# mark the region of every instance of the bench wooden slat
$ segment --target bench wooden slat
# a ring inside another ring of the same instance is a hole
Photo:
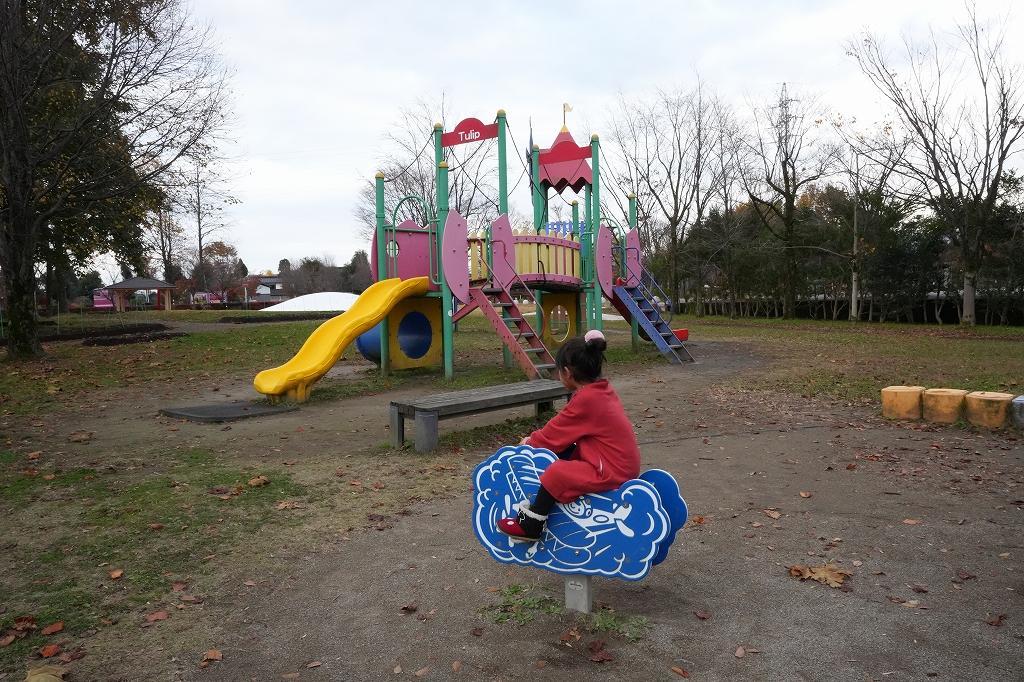
[[[427,411],[437,413],[439,417],[460,414],[464,414],[551,400],[566,396],[568,392],[561,383],[551,380],[536,380],[527,382],[459,391],[422,397],[406,401],[392,401],[391,404],[396,407],[401,414],[411,417],[418,411]]]

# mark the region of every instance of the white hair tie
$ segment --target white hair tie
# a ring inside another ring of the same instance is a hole
[[[605,340],[605,336],[601,331],[596,329],[592,329],[587,332],[584,337],[585,341],[588,342],[597,339]]]

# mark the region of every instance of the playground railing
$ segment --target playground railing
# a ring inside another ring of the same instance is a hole
[[[637,250],[633,248],[623,247],[622,265],[627,275],[627,281],[631,276],[636,278],[638,282],[637,286],[649,301],[656,304],[660,299],[662,312],[667,313],[666,323],[671,323],[674,313],[674,308],[668,296],[649,270],[640,265],[640,273],[635,272],[629,265],[629,259],[625,257],[627,252]],[[637,262],[639,262],[639,252],[637,252]]]
[[[507,247],[504,241],[498,241],[493,244],[500,244],[502,253],[501,256],[505,262],[510,268],[513,280],[517,281],[519,285],[525,293],[525,295],[534,306],[536,311],[540,307],[532,291],[526,283],[520,276],[513,263],[509,260],[507,252]],[[534,331],[540,337],[543,333],[543,322]],[[502,284],[505,288],[511,292],[512,286],[510,282],[508,285]]]

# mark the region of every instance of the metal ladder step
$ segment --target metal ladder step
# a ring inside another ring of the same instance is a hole
[[[550,370],[555,368],[555,364],[548,363],[546,364],[539,364],[535,365],[535,368],[539,370]]]
[[[545,348],[538,348],[531,347],[527,348],[523,348],[524,352],[529,353],[543,353],[545,350]]]
[[[489,295],[494,295],[502,293],[504,290],[499,287],[485,287],[481,289],[484,294]]]
[[[512,322],[518,324],[523,321],[523,317],[503,317],[502,319],[506,324]]]

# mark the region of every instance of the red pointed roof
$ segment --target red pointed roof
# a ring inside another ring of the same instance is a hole
[[[588,162],[591,157],[590,146],[581,147],[576,143],[568,129],[564,125],[549,149],[540,149],[539,162],[540,179],[541,183],[555,188],[558,193],[569,187],[577,193],[586,186],[592,184],[592,172]]]

